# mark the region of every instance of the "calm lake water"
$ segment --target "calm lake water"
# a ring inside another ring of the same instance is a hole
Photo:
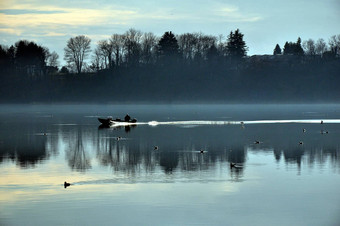
[[[0,225],[286,225],[340,225],[340,123],[326,119],[340,119],[340,105],[0,105]],[[132,127],[100,128],[96,117],[123,117],[127,112],[143,124]],[[266,123],[248,122],[254,120],[273,120]],[[64,188],[64,181],[71,183],[70,187]],[[230,167],[230,163],[237,163],[237,167]]]

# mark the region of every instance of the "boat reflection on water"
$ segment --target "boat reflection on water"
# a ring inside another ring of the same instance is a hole
[[[138,126],[136,125],[132,125],[118,126],[114,126],[106,124],[102,124],[98,126],[98,129],[111,129],[109,128],[116,130],[118,130],[124,128],[124,131],[127,133],[129,133],[133,127],[134,128]]]

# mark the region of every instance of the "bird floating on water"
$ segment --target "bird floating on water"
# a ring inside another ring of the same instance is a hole
[[[160,148],[158,146],[154,146],[154,150],[158,150]]]
[[[306,129],[303,129],[303,133],[307,132],[306,131]]]
[[[231,168],[239,169],[244,167],[242,165],[238,165],[235,163],[230,162],[230,168],[233,169]]]
[[[200,152],[202,155],[204,152],[204,150],[201,149]]]
[[[254,144],[260,144],[261,142],[259,140],[255,140]]]
[[[66,188],[71,185],[71,184],[65,181],[64,184],[64,188]]]
[[[303,145],[303,142],[301,141],[298,143],[301,145]]]

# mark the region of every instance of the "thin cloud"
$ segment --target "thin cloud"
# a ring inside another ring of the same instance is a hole
[[[193,8],[189,11],[178,8],[164,7],[158,7],[147,9],[141,7],[135,6],[128,8],[121,6],[113,5],[103,8],[69,8],[50,5],[18,4],[14,4],[6,7],[0,7],[0,25],[8,27],[32,27],[44,25],[56,25],[54,24],[67,25],[86,26],[98,24],[116,24],[132,26],[139,23],[139,20],[153,22],[154,20],[177,21],[183,20],[183,23],[198,20],[202,22],[214,20],[221,20],[233,22],[253,22],[263,19],[257,15],[254,16],[241,13],[238,7],[227,5],[212,5],[208,4],[203,8]]]
[[[60,37],[68,35],[64,33],[53,32],[53,31],[51,32],[44,32],[40,34],[41,33],[35,34],[30,35],[33,37],[42,37],[40,36],[49,37]]]
[[[0,28],[0,33],[4,33],[13,35],[13,34],[18,36],[22,34],[22,31],[17,29],[9,28]]]
[[[229,6],[227,7],[221,7],[220,9],[216,9],[215,12],[216,15],[224,20],[228,22],[255,22],[259,21],[263,19],[264,18],[258,15],[253,15],[248,13],[240,12],[239,8],[235,7],[231,7]]]
[[[13,15],[30,14],[49,14],[62,13],[66,11],[55,11],[49,10],[51,11],[42,10],[38,10],[16,9],[0,9],[0,13],[7,15]]]
[[[150,21],[154,22],[154,20],[167,22],[168,21],[173,21],[178,22],[183,24],[190,23],[196,23],[205,24],[209,23],[232,22],[247,22],[251,23],[263,20],[263,17],[253,13],[242,12],[238,7],[229,5],[227,6],[218,4],[212,5],[207,5],[205,7],[186,9],[186,10],[178,8],[176,9],[168,7],[157,8],[152,10],[147,11],[143,10],[136,11],[136,14],[130,20],[138,24],[141,21],[145,22]]]
[[[219,11],[225,13],[233,13],[239,10],[238,9],[237,7],[222,7],[222,8],[217,11]]]
[[[64,8],[52,6],[44,6],[22,5],[16,5],[9,8],[3,9],[0,10],[0,25],[8,27],[34,27],[44,25],[54,25],[56,24],[73,26],[74,25],[82,26],[91,25],[102,23],[115,24],[121,23],[125,23],[130,20],[131,17],[137,13],[131,10],[111,9],[94,9],[72,8]],[[6,13],[11,12],[13,13]]]
[[[44,36],[48,36],[52,37],[61,36],[66,36],[66,34],[62,33],[53,32],[49,32],[43,35]]]

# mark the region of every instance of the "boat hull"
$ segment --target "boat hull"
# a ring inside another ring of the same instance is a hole
[[[125,121],[118,119],[113,120],[112,118],[98,118],[98,120],[101,124],[106,125],[111,125],[115,123],[136,123],[137,121],[136,119],[128,120],[130,121]]]
[[[98,118],[98,120],[101,124],[108,125],[112,124],[113,122],[114,121],[110,118],[105,118],[107,119],[102,118]]]

